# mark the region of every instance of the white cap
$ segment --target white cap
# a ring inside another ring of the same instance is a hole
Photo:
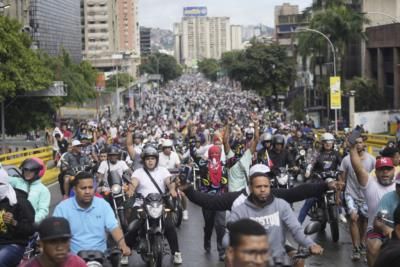
[[[253,165],[250,169],[249,174],[250,177],[257,173],[262,174],[260,173],[265,174],[266,174],[270,172],[271,171],[269,167],[263,164],[257,164]]]
[[[83,144],[78,140],[73,140],[72,142],[72,146],[80,146]]]

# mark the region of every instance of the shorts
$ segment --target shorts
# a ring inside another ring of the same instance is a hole
[[[368,207],[365,201],[362,201],[356,200],[350,195],[346,193],[345,196],[346,205],[348,210],[348,213],[355,212],[362,216],[366,218],[368,218]]]
[[[388,239],[383,235],[383,234],[372,231],[374,230],[369,230],[367,233],[367,239],[379,239],[383,242],[382,243]]]

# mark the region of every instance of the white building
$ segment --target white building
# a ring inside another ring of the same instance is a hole
[[[181,23],[174,23],[175,45],[175,56],[177,61],[190,67],[197,65],[197,61],[208,58],[220,59],[223,53],[232,50],[230,17],[215,17],[197,16],[195,17],[183,17]],[[235,27],[235,36],[240,34]]]
[[[234,50],[239,50],[243,49],[242,40],[242,26],[238,25],[231,25],[231,49]]]

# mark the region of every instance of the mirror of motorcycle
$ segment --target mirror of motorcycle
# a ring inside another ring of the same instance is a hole
[[[377,217],[381,219],[383,218],[387,218],[389,213],[388,210],[384,210],[386,209],[378,211],[377,216]]]
[[[305,227],[304,232],[305,235],[311,235],[316,233],[320,231],[321,225],[319,222],[318,222],[315,221],[311,222]]]

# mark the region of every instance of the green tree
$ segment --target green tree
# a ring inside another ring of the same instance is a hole
[[[176,59],[172,56],[165,54],[160,53],[156,53],[149,56],[140,66],[140,73],[142,74],[146,73],[151,74],[161,74],[163,78],[164,82],[175,79],[182,75],[182,68],[178,63],[177,65]]]
[[[130,83],[134,81],[134,78],[130,75],[127,73],[118,73],[118,74],[110,76],[108,80],[106,82],[106,87],[107,91],[115,91],[118,85],[119,88],[120,87],[126,88],[128,87]]]
[[[218,77],[218,73],[220,70],[220,65],[217,59],[203,59],[203,60],[198,62],[198,67],[200,72],[204,74],[205,77],[212,81],[217,81]]]
[[[346,88],[346,92],[355,91],[355,107],[356,111],[382,110],[386,109],[387,107],[384,95],[379,91],[376,82],[372,80],[366,79],[359,77],[354,77]]]
[[[295,76],[295,65],[293,59],[289,58],[285,48],[276,44],[268,45],[252,40],[250,47],[243,51],[236,51],[223,54],[221,63],[230,78],[240,82],[242,86],[245,90],[253,89],[263,96],[275,96],[277,100],[278,94],[286,93],[293,81]]]
[[[27,91],[31,91],[47,89],[52,82],[51,75],[51,70],[43,64],[38,56],[34,51],[30,49],[31,43],[29,36],[21,31],[22,26],[16,21],[4,16],[0,16],[0,99],[12,97],[22,94]]]

